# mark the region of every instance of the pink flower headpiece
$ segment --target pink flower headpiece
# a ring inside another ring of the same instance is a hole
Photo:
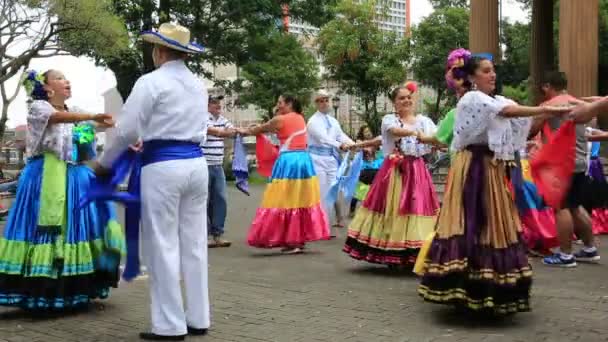
[[[446,68],[446,72],[445,77],[448,88],[454,90],[457,86],[461,86],[466,79],[467,75],[464,68],[467,63],[472,57],[471,52],[463,48],[458,48],[460,49],[453,50],[449,55],[447,59]]]

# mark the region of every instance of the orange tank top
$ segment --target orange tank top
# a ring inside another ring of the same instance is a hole
[[[277,134],[277,136],[282,146],[286,141],[292,134],[307,128],[306,127],[306,123],[303,116],[299,114],[295,113],[289,113],[280,116],[280,128]],[[302,150],[307,148],[307,134],[302,134],[295,137],[291,141],[288,150]]]

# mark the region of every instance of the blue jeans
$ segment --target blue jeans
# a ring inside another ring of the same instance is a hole
[[[222,165],[208,165],[209,178],[208,189],[209,189],[208,200],[208,207],[207,207],[209,227],[209,235],[216,237],[222,236],[224,233],[224,226],[227,212],[226,189],[226,180],[223,167]]]
[[[16,193],[16,189],[18,184],[18,181],[11,181],[13,182],[9,182],[0,184],[0,192],[7,192]]]

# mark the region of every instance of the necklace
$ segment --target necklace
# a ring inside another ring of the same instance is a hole
[[[66,109],[65,105],[59,105],[51,104],[53,108],[57,109],[58,110],[65,111]]]

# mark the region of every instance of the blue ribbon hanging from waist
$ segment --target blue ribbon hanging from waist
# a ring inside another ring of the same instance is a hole
[[[127,248],[127,256],[123,279],[130,281],[139,275],[140,271],[139,248],[139,229],[141,218],[140,193],[140,180],[142,168],[150,164],[167,161],[198,158],[203,157],[203,153],[198,143],[182,141],[166,140],[153,140],[143,143],[143,152],[137,153],[129,149],[121,154],[113,164],[107,175],[96,178],[86,195],[80,202],[79,209],[93,201],[108,200],[119,202],[125,204],[125,225]],[[128,177],[127,193],[116,191],[117,187]]]

